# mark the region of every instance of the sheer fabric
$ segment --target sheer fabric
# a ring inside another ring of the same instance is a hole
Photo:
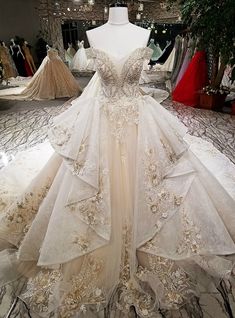
[[[49,135],[55,153],[29,186],[26,192],[1,213],[0,232],[2,247],[0,266],[0,280],[2,284],[21,275],[28,277],[28,283],[25,292],[20,296],[39,317],[108,317],[128,317],[134,306],[139,317],[158,317],[158,309],[175,309],[186,303],[208,285],[208,280],[219,279],[228,276],[234,263],[222,255],[234,254],[235,250],[234,239],[235,235],[234,198],[226,192],[211,172],[204,167],[184,140],[186,128],[151,97],[141,94],[138,85],[144,60],[151,58],[152,50],[140,47],[124,59],[116,59],[97,49],[89,50],[89,57],[93,60],[97,74],[81,97],[75,101],[70,109],[56,118]],[[11,248],[7,253],[7,244]]]

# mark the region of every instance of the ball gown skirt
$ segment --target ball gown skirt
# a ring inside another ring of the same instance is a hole
[[[207,71],[206,56],[205,50],[196,52],[188,66],[188,67],[183,76],[175,88],[172,94],[172,99],[175,101],[185,104],[185,105],[194,107],[198,105],[199,101],[199,93],[202,88],[207,85],[208,81]]]
[[[34,75],[29,83],[26,88],[15,88],[7,89],[1,92],[0,98],[14,99],[21,100],[41,100],[52,99],[77,96],[82,91],[78,83],[68,68],[61,59],[58,55],[57,51],[53,49],[50,49],[47,54],[36,73]]]
[[[196,157],[183,139],[187,129],[180,122],[151,97],[140,94],[138,84],[144,61],[151,57],[152,51],[147,48],[139,48],[123,59],[116,58],[96,49],[90,49],[89,57],[93,59],[100,85],[89,86],[67,111],[56,118],[49,133],[50,142],[55,152],[22,195],[3,210],[0,215],[0,237],[1,241],[0,266],[0,282],[2,286],[24,275],[27,280],[27,285],[23,293],[19,295],[37,317],[128,317],[133,308],[140,317],[159,317],[159,310],[174,310],[186,304],[206,290],[210,282],[216,283],[223,278],[229,278],[234,263],[226,256],[235,252],[235,235],[234,198],[228,194],[214,176]]]

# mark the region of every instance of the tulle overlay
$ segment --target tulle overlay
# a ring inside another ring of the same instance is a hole
[[[234,238],[235,234],[234,202],[220,184],[200,162],[184,141],[185,127],[150,96],[144,96],[139,93],[138,82],[144,60],[152,55],[151,49],[138,49],[127,58],[120,69],[113,60],[100,50],[91,50],[91,57],[95,59],[96,70],[101,80],[101,87],[97,95],[89,97],[86,92],[67,111],[56,118],[49,135],[55,153],[30,185],[24,195],[1,212],[0,235],[2,247],[0,267],[0,279],[3,283],[23,275],[29,278],[25,292],[20,296],[39,317],[48,317],[53,313],[54,317],[98,317],[104,308],[106,317],[127,317],[133,305],[139,317],[158,317],[158,308],[173,309],[183,305],[208,287],[208,278],[218,280],[228,276],[234,264],[224,256],[235,252]]]

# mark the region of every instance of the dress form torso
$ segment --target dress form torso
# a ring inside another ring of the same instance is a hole
[[[146,47],[150,35],[150,31],[140,27],[136,26],[129,22],[128,15],[128,11],[126,7],[116,7],[110,8],[109,15],[109,19],[107,23],[102,26],[97,28],[93,30],[87,31],[88,39],[91,47],[102,50],[111,55],[115,57],[124,57],[131,53],[136,49],[142,47]]]

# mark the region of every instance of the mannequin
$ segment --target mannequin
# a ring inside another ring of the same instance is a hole
[[[140,27],[136,26],[129,22],[128,13],[128,9],[126,5],[118,3],[110,5],[108,22],[102,26],[92,30],[87,31],[87,36],[91,47],[102,50],[111,55],[115,57],[121,58],[126,56],[138,48],[147,46],[148,40],[150,35],[150,31]]]
[[[36,67],[32,56],[29,48],[28,43],[27,41],[24,41],[24,43],[22,47],[23,53],[24,51],[25,58],[29,66],[32,73],[34,74],[36,71]]]

